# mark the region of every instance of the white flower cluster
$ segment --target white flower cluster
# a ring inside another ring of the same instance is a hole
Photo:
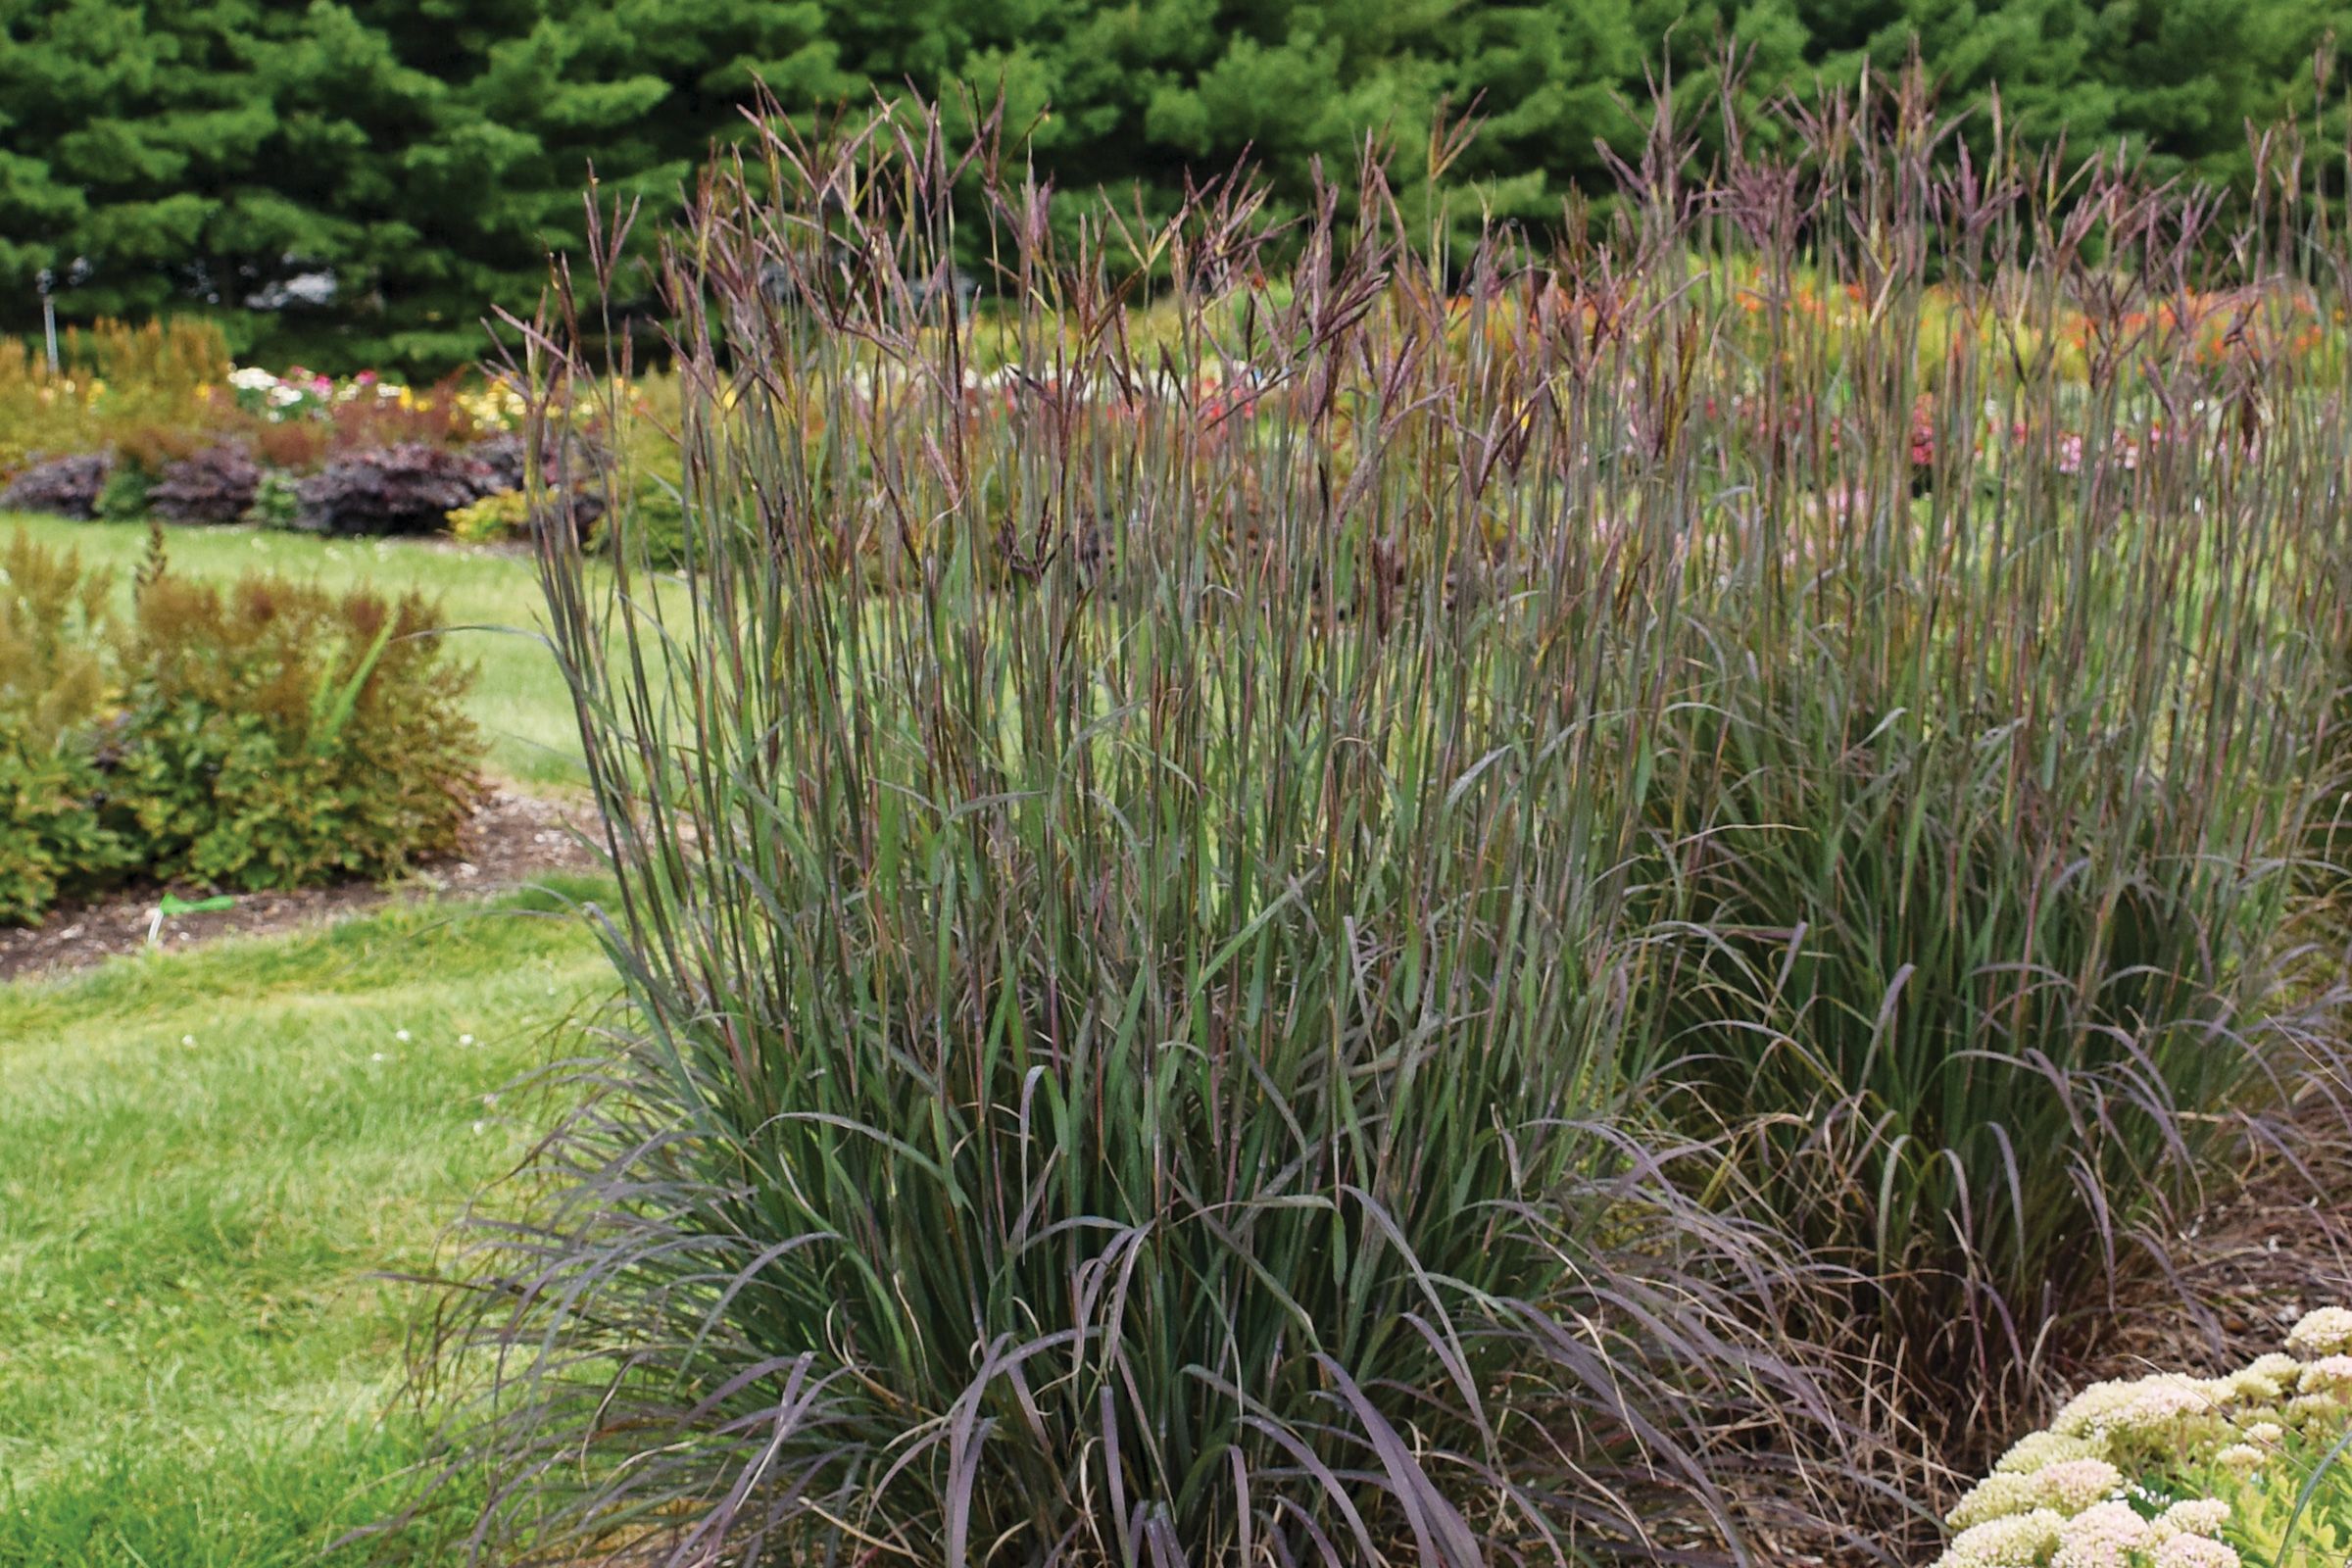
[[[2080,1456],[2060,1459],[2033,1469],[1999,1469],[1977,1485],[1953,1509],[1945,1521],[1952,1528],[1963,1532],[1982,1522],[2046,1507],[2066,1517],[2077,1514],[2120,1493],[2124,1476],[2111,1462],[2095,1457]]]
[[[341,381],[295,367],[281,375],[254,366],[233,368],[226,376],[227,383],[239,396],[243,406],[257,409],[274,423],[302,417],[322,416],[329,405],[370,400],[380,403],[406,402],[414,396],[407,387],[381,379],[374,371],[365,371]]]
[[[2296,1358],[2312,1361],[2352,1352],[2352,1309],[2330,1306],[2309,1313],[2290,1331],[2286,1341],[2287,1348]]]
[[[2169,1374],[2092,1385],[2068,1401],[2047,1429],[2025,1437],[1955,1505],[1945,1522],[1955,1533],[1936,1568],[2240,1568],[2239,1555],[2222,1537],[2230,1520],[2230,1504],[2213,1497],[2160,1497],[2127,1482],[2124,1466],[2211,1463],[2227,1474],[2258,1474],[2291,1430],[2332,1432],[2352,1423],[2352,1310],[2331,1306],[2307,1314],[2287,1336],[2288,1352],[2266,1355],[2225,1378]]]

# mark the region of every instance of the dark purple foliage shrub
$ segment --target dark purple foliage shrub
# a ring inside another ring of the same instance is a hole
[[[224,523],[236,521],[253,503],[261,485],[262,469],[239,446],[221,444],[166,466],[146,496],[151,513],[164,520],[185,523]]]
[[[605,499],[595,478],[604,461],[603,453],[584,442],[574,447],[567,460],[552,445],[542,447],[538,472],[543,485],[554,485],[567,473],[573,481],[560,496],[535,495],[531,520],[534,530],[550,512],[567,514],[574,532],[583,537],[592,531],[605,513]],[[491,437],[467,448],[467,454],[492,471],[488,494],[524,490],[528,474],[528,449],[523,435],[510,432]]]
[[[0,491],[0,510],[50,514],[79,519],[96,516],[98,503],[114,465],[110,456],[102,453],[89,453],[48,460],[31,466]]]
[[[490,476],[488,492],[493,494],[523,489],[525,482],[529,449],[522,435],[511,432],[493,436],[475,443],[466,449],[466,456],[487,467]]]
[[[343,456],[298,486],[302,527],[337,535],[414,534],[438,530],[448,513],[499,490],[491,466],[466,455],[417,442]]]

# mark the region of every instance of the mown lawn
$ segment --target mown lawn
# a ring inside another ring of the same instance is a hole
[[[458,547],[436,540],[328,540],[303,534],[242,527],[176,527],[168,531],[169,558],[175,568],[195,576],[226,578],[260,567],[336,588],[368,586],[388,594],[419,589],[442,602],[456,653],[480,670],[467,706],[489,744],[489,766],[507,777],[533,783],[577,783],[583,780],[574,716],[560,673],[539,635],[540,598],[534,566],[526,557]],[[0,514],[0,535],[22,526],[46,544],[76,547],[86,562],[115,567],[122,594],[147,546],[148,529],[141,523],[84,522],[16,514]]]
[[[377,1517],[389,1478],[418,1452],[415,1423],[392,1415],[416,1296],[375,1276],[423,1266],[466,1197],[517,1156],[535,1120],[533,1097],[512,1091],[564,1038],[555,1025],[600,996],[608,974],[585,924],[563,899],[531,893],[485,904],[416,905],[323,930],[108,964],[81,977],[0,987],[0,1565],[216,1568],[309,1564],[346,1528]],[[432,1543],[416,1540],[393,1554],[411,1565],[444,1560]],[[574,880],[563,892],[593,897],[595,884]]]

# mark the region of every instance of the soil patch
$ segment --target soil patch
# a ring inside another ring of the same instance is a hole
[[[422,864],[392,885],[357,882],[316,889],[237,895],[230,908],[162,915],[159,902],[168,891],[191,902],[205,897],[203,890],[143,885],[54,906],[40,924],[24,928],[0,927],[0,981],[83,968],[110,956],[153,948],[177,950],[225,935],[270,933],[338,919],[402,898],[435,894],[490,893],[520,886],[551,873],[594,869],[596,857],[578,841],[591,807],[499,791],[486,800],[466,828],[459,855]]]

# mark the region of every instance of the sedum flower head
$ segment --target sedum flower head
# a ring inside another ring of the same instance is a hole
[[[2240,1474],[2250,1473],[2262,1465],[2266,1456],[2263,1449],[2250,1444],[2240,1443],[2227,1446],[2216,1453],[2215,1461],[2225,1469]]]
[[[2352,1355],[2337,1353],[2316,1359],[2303,1367],[2298,1388],[2303,1395],[2341,1396],[2352,1391]]]
[[[1942,1568],[2044,1568],[2058,1545],[2063,1519],[2049,1509],[2035,1509],[2026,1513],[1991,1519],[1962,1531],[1954,1540],[1941,1560]],[[2180,1568],[2201,1568],[2186,1563]]]
[[[2342,1415],[2343,1406],[2332,1395],[2299,1395],[2287,1402],[2279,1413],[2284,1424],[2299,1431],[2331,1425]]]
[[[2308,1313],[2289,1332],[2286,1342],[2288,1348],[2298,1357],[2307,1361],[2352,1352],[2352,1309],[2329,1305]]]
[[[2051,1424],[2050,1431],[2060,1436],[2087,1440],[2097,1434],[2111,1413],[2124,1407],[2136,1397],[2138,1385],[2134,1382],[2110,1381],[2092,1384],[2079,1392],[2062,1407]]]
[[[2182,1534],[2165,1540],[2156,1546],[2152,1557],[2157,1568],[2240,1568],[2240,1558],[2233,1548],[2223,1543],[2205,1536]]]
[[[2158,1541],[2183,1535],[2211,1536],[2220,1531],[2229,1521],[2230,1510],[2229,1502],[2211,1498],[2192,1498],[2175,1502],[2154,1521],[2153,1528]]]
[[[2117,1494],[2124,1481],[2119,1468],[2103,1459],[2086,1457],[2067,1460],[2046,1466],[2032,1476],[2041,1503],[2069,1516],[2078,1514]]]
[[[2094,1439],[2154,1436],[2194,1416],[2206,1414],[2234,1396],[2226,1381],[2210,1381],[2180,1374],[2160,1374],[2132,1381],[2093,1384],[2069,1401],[2052,1424],[2053,1432]]]
[[[2244,1438],[2250,1445],[2275,1446],[2284,1441],[2285,1433],[2283,1427],[2275,1420],[2258,1420],[2248,1425],[2244,1430]]]
[[[2032,1473],[2072,1459],[2104,1457],[2102,1445],[2085,1437],[2062,1434],[2047,1430],[2031,1433],[2012,1446],[1994,1466],[1996,1473]]]
[[[2151,1537],[2150,1525],[2128,1504],[2120,1501],[2097,1502],[2064,1524],[2050,1568],[2131,1568],[2131,1553],[2149,1544]]]
[[[2041,1494],[2037,1472],[2034,1475],[1996,1471],[1970,1490],[1946,1516],[1946,1523],[1953,1530],[1965,1533],[1974,1527],[1992,1520],[2028,1513],[2039,1505]]]
[[[2275,1403],[2293,1390],[2301,1369],[2300,1364],[2293,1356],[2273,1352],[2260,1357],[2226,1380],[2239,1399],[2259,1403]]]

